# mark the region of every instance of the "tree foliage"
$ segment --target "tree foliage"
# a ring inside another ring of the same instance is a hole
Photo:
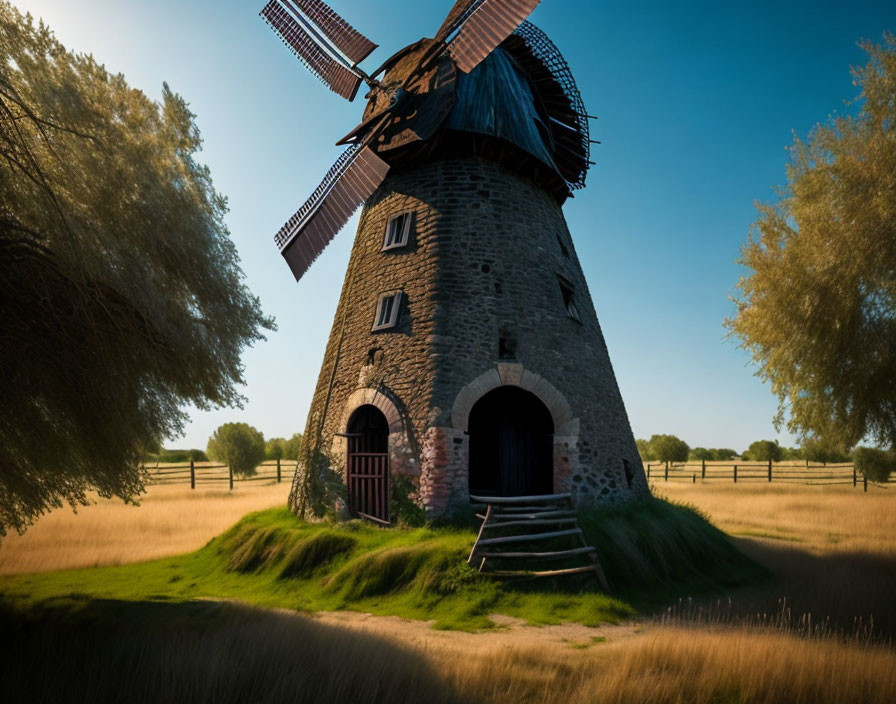
[[[758,206],[759,216],[739,261],[752,271],[738,285],[736,316],[725,323],[751,353],[760,377],[768,381],[779,399],[778,424],[786,418],[789,429],[803,436],[812,435],[831,443],[849,447],[868,436],[882,445],[896,448],[896,177],[896,36],[887,34],[883,46],[861,43],[870,58],[866,66],[853,70],[855,82],[861,89],[856,114],[836,117],[813,129],[806,142],[796,138],[787,171],[788,182],[777,204]]]
[[[799,450],[799,458],[814,462],[830,463],[845,462],[849,461],[850,457],[849,453],[843,448],[822,440],[819,438],[810,436],[804,439]]]
[[[640,437],[635,440],[637,450],[642,461],[651,461],[650,452],[649,441]]]
[[[737,454],[733,449],[725,448],[706,448],[698,447],[690,450],[688,456],[689,460],[723,461],[735,458]]]
[[[283,458],[292,461],[298,461],[301,455],[303,444],[303,435],[300,433],[294,433],[289,439],[285,441]]]
[[[896,453],[868,447],[857,447],[853,452],[853,457],[857,470],[861,472],[870,480],[878,482],[887,482],[892,472],[896,471]]]
[[[236,387],[242,380],[241,351],[274,325],[245,286],[236,251],[224,222],[226,200],[214,190],[209,171],[195,160],[202,141],[186,102],[165,86],[160,104],[129,87],[121,75],[110,75],[91,56],[69,54],[48,30],[0,0],[0,319],[4,328],[0,344],[0,535],[10,527],[21,530],[43,512],[62,503],[85,503],[87,490],[131,500],[144,488],[138,460],[164,437],[180,434],[185,420],[184,403],[200,408],[241,403]]]
[[[284,458],[284,447],[287,441],[283,438],[272,438],[266,441],[265,445],[264,460],[278,460]]]
[[[289,439],[281,438],[271,438],[266,443],[265,458],[269,460],[281,459],[285,460],[294,461],[298,460],[301,452],[303,436],[299,433],[295,433]]]
[[[252,475],[256,473],[256,468],[265,458],[265,442],[262,433],[253,427],[245,423],[229,423],[219,426],[208,441],[207,454],[213,460],[229,465],[235,474]]]
[[[689,447],[685,442],[673,435],[653,435],[646,443],[639,447],[643,447],[645,455],[643,459],[650,461],[671,462],[683,462],[687,461],[689,453]],[[646,442],[642,440],[637,442],[644,443]]]
[[[776,462],[783,460],[783,453],[782,449],[776,441],[762,440],[752,442],[748,449],[743,455],[744,459],[755,461],[772,461]]]

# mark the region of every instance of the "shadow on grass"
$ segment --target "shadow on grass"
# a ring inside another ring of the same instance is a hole
[[[193,601],[176,603],[91,600],[73,595],[45,601],[22,611],[0,602],[0,627],[8,644],[15,644],[0,661],[0,701],[7,702],[278,702],[420,702],[436,704],[459,701],[449,684],[417,653],[384,639],[325,625],[292,613],[264,611],[230,603]]]
[[[784,546],[747,538],[734,538],[733,542],[739,550],[774,575],[773,579],[735,591],[728,599],[712,601],[707,599],[680,602],[667,611],[666,621],[679,624],[712,622],[725,624],[769,626],[785,631],[812,636],[836,636],[856,638],[864,642],[893,642],[896,638],[896,556],[862,553],[813,554],[795,546]]]

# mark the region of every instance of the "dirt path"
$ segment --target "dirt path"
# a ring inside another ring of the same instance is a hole
[[[433,621],[420,621],[391,616],[383,616],[347,611],[334,612],[317,612],[313,617],[320,622],[386,637],[399,641],[415,649],[432,652],[450,650],[465,654],[486,650],[493,652],[497,649],[533,646],[558,645],[578,649],[584,649],[602,641],[618,641],[635,636],[643,628],[638,624],[632,622],[620,625],[605,624],[597,627],[590,627],[579,624],[569,623],[558,625],[536,626],[527,625],[524,620],[497,614],[488,616],[499,627],[476,633],[432,629]]]

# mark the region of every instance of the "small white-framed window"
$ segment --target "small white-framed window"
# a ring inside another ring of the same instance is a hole
[[[575,290],[573,284],[563,277],[558,274],[558,281],[566,310],[569,317],[581,323],[581,319],[577,307],[575,297]]]
[[[377,331],[384,330],[396,327],[398,322],[402,299],[402,292],[394,292],[392,293],[381,294],[378,300],[372,331]]]
[[[410,241],[410,237],[414,219],[414,211],[405,211],[391,216],[387,221],[382,251],[406,247]]]

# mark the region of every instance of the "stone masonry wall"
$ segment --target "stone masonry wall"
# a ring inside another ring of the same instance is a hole
[[[426,164],[391,173],[364,208],[308,420],[305,440],[311,442],[322,426],[321,446],[342,461],[346,446],[338,435],[361,400],[379,399],[390,420],[390,472],[410,476],[418,487],[418,500],[433,513],[468,501],[466,420],[471,406],[484,392],[503,384],[520,385],[540,397],[555,418],[555,491],[571,490],[580,502],[618,499],[647,492],[647,485],[598,321],[561,209],[547,193],[490,161],[469,157]],[[379,294],[401,290],[405,296],[397,329],[371,333]],[[382,252],[387,219],[407,209],[416,214],[409,247]],[[571,283],[580,321],[568,317],[558,275]],[[514,357],[499,360],[500,337],[515,341]],[[627,460],[632,480],[630,487],[622,465]]]

